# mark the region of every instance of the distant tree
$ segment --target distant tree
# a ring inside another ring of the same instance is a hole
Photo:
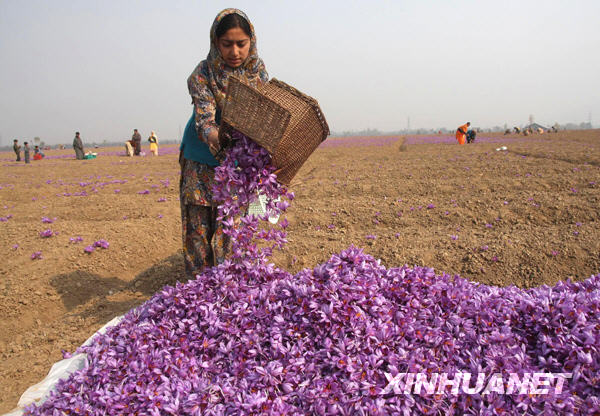
[[[38,137],[34,137],[34,143],[38,145],[40,144],[40,138]]]

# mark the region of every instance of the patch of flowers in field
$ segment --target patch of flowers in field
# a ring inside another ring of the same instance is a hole
[[[600,411],[598,374],[600,370],[600,274],[580,283],[562,282],[554,286],[523,290],[513,287],[499,288],[475,283],[423,267],[387,268],[358,248],[352,246],[312,269],[305,269],[294,275],[269,263],[271,251],[285,244],[285,225],[261,229],[256,216],[239,217],[260,190],[269,198],[268,211],[261,219],[284,212],[290,203],[277,197],[294,198],[276,180],[267,152],[242,136],[216,172],[215,197],[223,201],[218,212],[234,241],[233,258],[200,274],[194,281],[165,287],[144,304],[128,313],[121,322],[77,351],[87,354],[88,366],[60,382],[48,400],[39,406],[29,406],[26,415],[54,414],[245,415],[249,414],[326,415],[495,414],[590,414]],[[473,394],[453,394],[449,388],[437,393],[402,394],[387,388],[390,379],[401,373],[466,373],[479,374],[572,373],[561,390],[545,394],[503,394],[500,388]]]

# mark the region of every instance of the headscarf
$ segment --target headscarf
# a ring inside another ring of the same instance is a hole
[[[213,93],[220,109],[225,98],[227,81],[228,77],[233,74],[252,85],[255,86],[259,80],[260,72],[265,70],[265,65],[258,55],[256,37],[253,26],[245,13],[240,10],[233,8],[228,8],[218,14],[213,23],[210,32],[210,40],[211,44],[209,53],[207,58],[209,77],[209,87]],[[218,48],[216,31],[219,24],[223,18],[231,14],[237,14],[242,17],[248,22],[251,34],[250,39],[250,46],[247,59],[238,67],[234,69],[227,66]]]
[[[210,34],[210,50],[206,59],[198,65],[188,79],[188,87],[195,109],[195,116],[196,128],[200,135],[206,138],[209,130],[218,128],[214,120],[217,109],[222,109],[226,95],[227,81],[230,75],[234,75],[246,83],[255,87],[258,83],[268,81],[268,76],[264,63],[257,53],[257,42],[254,28],[245,13],[235,8],[229,8],[220,12],[216,17],[211,27]],[[237,68],[231,68],[227,66],[218,48],[216,30],[222,19],[231,14],[237,14],[242,17],[248,22],[250,29],[250,44],[248,56],[244,62]]]
[[[227,91],[227,80],[230,75],[234,75],[250,85],[255,86],[259,82],[268,78],[263,60],[259,58],[256,48],[256,35],[253,27],[245,13],[237,9],[225,9],[217,15],[210,29],[210,50],[206,59],[199,64],[188,79],[188,86],[195,105],[203,105],[202,101],[216,101],[217,108],[222,109]],[[238,68],[231,68],[227,66],[217,45],[217,28],[224,17],[234,13],[246,19],[250,28],[250,48],[246,59]],[[212,97],[206,95],[210,91]]]

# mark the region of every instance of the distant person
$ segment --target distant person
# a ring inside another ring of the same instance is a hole
[[[132,140],[128,140],[125,142],[126,154],[129,157],[133,157],[134,153],[134,144]]]
[[[467,131],[466,138],[468,144],[472,143],[475,141],[476,135],[476,131],[473,129],[471,129]]]
[[[26,164],[29,164],[30,162],[30,148],[28,144],[28,142],[24,142],[24,160]]]
[[[459,127],[456,132],[456,138],[458,142],[460,145],[464,145],[466,140],[466,134],[469,127],[471,123],[467,121],[467,123]]]
[[[45,157],[44,153],[41,152],[41,150],[38,145],[35,145],[34,148],[34,154],[33,159],[36,160],[41,160]]]
[[[154,156],[158,156],[158,140],[156,135],[154,131],[152,131],[150,136],[148,139],[148,140],[150,143],[150,151]]]
[[[14,139],[13,144],[13,149],[16,155],[16,160],[17,162],[21,161],[21,147],[18,143],[18,139]]]
[[[518,127],[514,127],[514,133],[518,133],[517,134],[521,132],[520,128]]]
[[[141,152],[141,135],[136,128],[135,130],[134,128],[134,132],[132,136],[132,141],[134,145],[134,155],[139,156]]]
[[[84,148],[81,137],[79,132],[76,132],[75,137],[73,141],[73,146],[77,160],[83,160],[85,155]]]

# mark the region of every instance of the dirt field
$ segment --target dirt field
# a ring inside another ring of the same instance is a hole
[[[487,284],[528,288],[569,278],[579,281],[600,272],[600,129],[529,136],[486,135],[471,145],[460,146],[444,137],[372,138],[328,139],[306,164],[290,186],[297,196],[287,214],[290,223],[288,248],[274,257],[276,264],[291,271],[314,267],[353,243],[389,266],[422,265]],[[183,278],[178,191],[179,169],[175,148],[164,148],[161,157],[123,157],[121,149],[100,149],[97,160],[75,161],[71,151],[47,151],[47,159],[29,164],[13,162],[13,153],[0,153],[0,376],[0,414],[13,409],[24,389],[45,377],[52,364],[62,358],[61,350],[72,352],[107,321],[141,303],[161,287]],[[87,254],[83,248],[103,239],[111,245],[106,249],[99,247]],[[47,229],[54,234],[48,238],[39,235]],[[41,251],[41,259],[30,258]]]

